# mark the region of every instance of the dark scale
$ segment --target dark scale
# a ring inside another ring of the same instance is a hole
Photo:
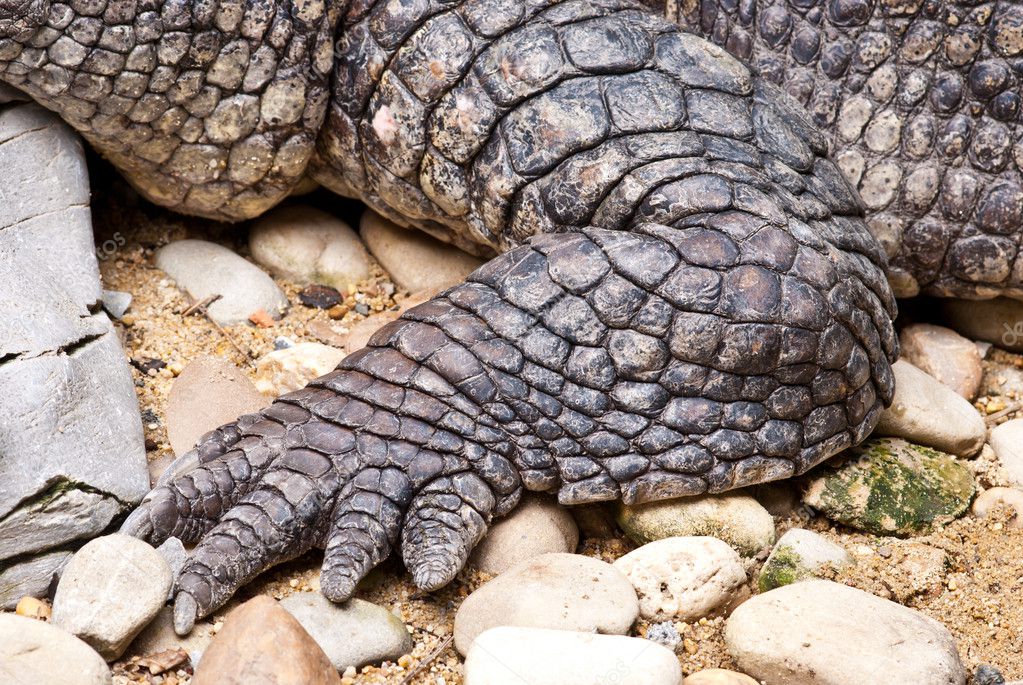
[[[513,509],[524,490],[551,491],[566,505],[619,499],[629,503],[714,492],[796,475],[868,436],[893,393],[895,289],[899,294],[1020,295],[1023,273],[1016,263],[1023,210],[1019,124],[1023,9],[1011,2],[957,3],[934,0],[702,0],[680,22],[722,46],[690,34],[629,0],[562,2],[555,0],[298,0],[87,0],[0,0],[0,76],[64,118],[151,200],[185,213],[230,220],[254,217],[283,199],[306,175],[406,226],[425,230],[491,260],[467,280],[381,329],[366,347],[305,388],[205,436],[125,523],[124,530],[157,543],[173,535],[197,546],[176,585],[175,627],[184,632],[262,570],[316,547],[325,549],[322,589],[333,600],[347,599],[371,567],[398,551],[420,588],[435,589],[452,580],[493,519]]]

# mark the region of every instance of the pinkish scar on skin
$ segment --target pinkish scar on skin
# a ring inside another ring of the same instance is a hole
[[[372,126],[378,137],[385,145],[389,145],[393,143],[396,137],[398,126],[388,106],[384,104],[373,117]]]

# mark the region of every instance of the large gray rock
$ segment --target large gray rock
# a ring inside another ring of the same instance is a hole
[[[772,685],[835,685],[877,683],[903,683],[917,685],[964,685],[966,677],[953,637],[942,624],[916,611],[841,584],[815,579],[782,587],[757,596],[740,605],[730,616],[724,634],[727,648],[743,672]]]
[[[973,405],[950,388],[906,361],[899,360],[892,367],[896,382],[895,394],[891,406],[883,411],[875,431],[876,435],[897,437],[959,456],[968,457],[976,455],[983,446],[986,435],[986,427],[983,419]]]
[[[343,604],[335,604],[318,592],[292,594],[280,601],[280,606],[292,614],[322,649],[336,669],[343,672],[350,666],[357,668],[367,664],[378,664],[385,660],[395,661],[413,649],[413,641],[403,622],[386,609],[359,599],[352,599]]]
[[[639,605],[635,590],[627,578],[608,563],[583,555],[551,553],[520,562],[469,595],[459,608],[454,620],[454,641],[456,649],[464,655],[479,634],[496,626],[523,626],[625,635],[639,615]]]
[[[0,561],[5,582],[0,585],[0,606],[10,607],[22,591],[42,592],[63,559],[50,551],[101,533],[118,514],[137,504],[149,487],[141,421],[132,379],[118,338],[100,304],[102,295],[89,210],[89,185],[82,147],[76,136],[53,115],[33,104],[0,110],[0,156],[5,162],[0,182],[0,249],[3,261],[0,276],[0,454]]]
[[[0,609],[9,610],[15,607],[20,598],[28,596],[41,597],[46,595],[55,578],[58,578],[64,567],[71,558],[72,552],[65,550],[54,550],[31,556],[0,570]]]
[[[249,235],[249,246],[254,260],[275,275],[304,284],[312,283],[329,285],[343,291],[370,276],[370,262],[369,255],[356,233],[344,222],[330,214],[306,205],[292,205],[274,209],[254,224]]]
[[[441,242],[419,231],[405,229],[380,216],[371,210],[365,210],[360,223],[360,235],[372,254],[389,274],[396,285],[411,292],[430,289],[444,289],[463,281],[467,275],[483,264],[478,258],[461,251],[452,245]]]
[[[227,248],[211,242],[190,239],[173,242],[158,250],[155,257],[156,266],[168,274],[182,290],[198,301],[213,295],[222,296],[208,307],[209,315],[220,324],[232,324],[246,322],[253,313],[262,310],[274,318],[279,318],[288,306],[287,298],[270,277],[261,269]]]
[[[92,540],[78,551],[65,569],[54,597],[52,623],[84,640],[109,661],[116,659],[147,624],[154,618],[166,601],[172,580],[172,572],[164,558],[147,543],[129,536],[115,534]]]
[[[11,614],[0,614],[0,682],[13,685],[110,685],[111,673],[103,659],[86,644],[68,633],[40,621]]]

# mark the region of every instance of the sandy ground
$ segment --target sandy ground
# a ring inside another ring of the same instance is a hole
[[[137,363],[156,358],[167,364],[161,371],[133,370],[144,419],[149,459],[164,463],[171,455],[164,424],[164,407],[174,376],[195,357],[218,355],[252,375],[254,359],[273,349],[273,340],[282,334],[297,342],[311,340],[342,344],[348,328],[363,318],[353,311],[336,320],[298,303],[296,284],[279,282],[293,303],[287,315],[272,327],[232,326],[222,332],[203,317],[180,315],[191,303],[153,263],[154,248],[186,236],[216,240],[246,256],[245,230],[175,216],[140,202],[116,180],[96,201],[95,213],[104,287],[129,292],[135,297],[128,317],[118,325],[128,356]],[[1008,519],[963,519],[929,535],[905,540],[867,536],[837,526],[795,505],[796,483],[780,490],[794,501],[788,516],[776,517],[779,534],[796,525],[806,526],[847,547],[858,563],[837,580],[910,606],[944,623],[957,639],[964,663],[972,670],[981,663],[996,665],[1008,679],[1023,678],[1023,601],[1023,531],[1008,529]],[[487,578],[473,572],[463,573],[455,584],[435,594],[417,591],[397,561],[391,560],[375,571],[360,589],[359,596],[389,609],[407,624],[416,648],[399,663],[365,668],[345,683],[404,683],[454,685],[462,682],[460,659],[449,642],[453,619],[460,602]],[[684,640],[678,651],[685,674],[709,667],[735,667],[722,645],[723,618],[676,625]],[[281,597],[291,592],[316,591],[319,554],[311,554],[270,572],[239,593],[240,600],[259,592]],[[134,663],[140,655],[130,654],[115,666],[116,682],[188,683],[188,669],[153,677]],[[376,312],[394,308],[402,293],[390,297],[385,273],[381,271],[360,287],[358,298]],[[634,547],[626,539],[586,538],[580,552],[613,561]],[[987,459],[972,461],[981,487],[999,484],[1000,478]],[[358,207],[322,196],[313,196],[313,203],[327,204],[354,223]],[[992,413],[1002,406],[1013,407],[1015,396],[979,399],[981,409]],[[1023,366],[1023,357],[996,352],[999,361]],[[763,559],[753,560],[749,573],[751,590]],[[646,625],[639,623],[636,634],[645,635]],[[330,326],[336,338],[324,333]],[[222,621],[223,611],[212,622]]]

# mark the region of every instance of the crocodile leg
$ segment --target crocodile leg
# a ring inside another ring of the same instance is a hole
[[[367,571],[399,547],[419,586],[432,590],[455,576],[492,517],[508,513],[525,489],[556,492],[564,505],[619,499],[628,503],[715,492],[799,474],[869,434],[894,389],[890,364],[898,353],[884,251],[865,229],[860,202],[826,154],[827,145],[795,103],[722,50],[623,0],[596,3],[511,0],[464,0],[444,3],[353,3],[343,18],[333,95],[312,168],[320,181],[401,220],[485,253],[501,253],[462,283],[386,326],[336,370],[254,416],[210,434],[192,457],[199,475],[180,474],[149,496],[126,529],[155,541],[179,529],[201,536],[194,561],[177,586],[179,629],[211,611],[257,571],[314,546],[325,548],[323,590],[332,600],[348,598]]]

